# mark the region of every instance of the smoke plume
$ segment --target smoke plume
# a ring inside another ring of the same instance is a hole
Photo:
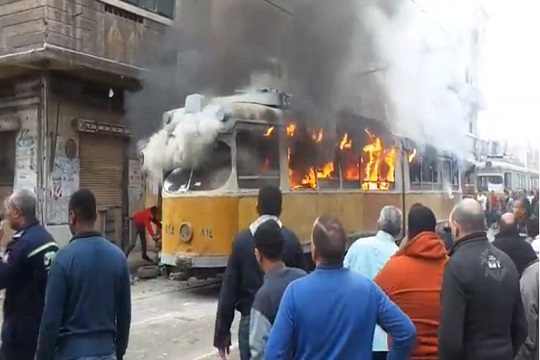
[[[375,2],[364,0],[340,0],[339,4],[326,0],[309,0],[273,1],[284,6],[280,9],[264,1],[242,0],[185,0],[177,12],[176,26],[170,29],[162,42],[161,50],[143,81],[143,89],[129,96],[127,102],[127,117],[132,120],[135,136],[145,139],[160,127],[161,114],[165,111],[183,106],[185,95],[196,92],[210,96],[230,94],[239,89],[267,87],[277,87],[291,94],[291,108],[296,119],[310,126],[335,130],[341,113],[345,112],[361,119],[368,119],[397,134],[409,137],[420,143],[431,143],[450,150],[462,149],[464,144],[457,139],[463,138],[472,109],[468,81],[472,56],[471,35],[475,25],[474,7],[464,0],[455,1],[443,0],[383,0]],[[180,120],[176,129],[164,128],[150,139],[150,152],[145,152],[145,162],[155,159],[154,170],[162,166],[178,166],[189,152],[181,146],[188,144],[190,125],[183,125]],[[160,146],[178,152],[164,165]],[[165,146],[166,138],[173,134],[178,141],[173,148]],[[210,134],[203,143],[217,134],[213,126]]]

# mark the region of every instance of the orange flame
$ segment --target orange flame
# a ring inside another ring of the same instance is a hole
[[[268,128],[263,136],[267,137],[271,136],[274,131],[275,128],[273,126]]]
[[[312,138],[315,143],[319,143],[322,141],[324,136],[324,132],[322,128],[319,129],[312,132]]]
[[[317,178],[320,179],[326,179],[330,178],[334,176],[334,164],[333,162],[329,162],[325,164],[324,164],[322,168],[318,169],[317,170]]]
[[[364,173],[362,187],[363,190],[389,190],[395,181],[395,163],[397,154],[397,150],[393,147],[386,149],[384,146],[382,139],[374,135],[366,128],[366,132],[369,136],[371,142],[363,148],[362,163],[366,164],[363,169]]]
[[[290,123],[286,128],[286,130],[287,136],[292,137],[294,137],[296,129],[296,124],[294,123]]]
[[[340,150],[349,149],[353,148],[352,147],[352,139],[349,139],[348,134],[349,133],[345,133],[341,141],[339,146]]]

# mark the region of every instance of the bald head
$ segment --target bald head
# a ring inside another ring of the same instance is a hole
[[[499,226],[499,232],[502,234],[516,233],[518,231],[517,227],[517,223],[515,217],[513,213],[506,213],[501,216],[501,217],[498,224]]]
[[[485,215],[480,203],[473,199],[464,199],[455,206],[450,216],[452,227],[455,232],[454,234],[456,239],[472,233],[485,231]]]

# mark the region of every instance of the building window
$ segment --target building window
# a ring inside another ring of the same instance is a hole
[[[123,1],[141,8],[158,14],[172,19],[174,16],[175,4],[175,0],[121,0]]]
[[[0,186],[13,186],[14,179],[15,163],[15,132],[0,132]]]

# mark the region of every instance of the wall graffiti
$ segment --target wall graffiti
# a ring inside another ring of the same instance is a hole
[[[15,157],[16,159],[15,176],[14,187],[16,190],[26,188],[36,191],[37,183],[37,169],[36,138],[29,129],[24,128],[20,130],[16,140],[16,153]]]
[[[78,158],[68,157],[69,153],[66,153],[66,142],[63,138],[59,137],[57,141],[56,154],[54,161],[53,168],[48,183],[47,220],[48,224],[66,224],[68,221],[68,205],[70,196],[78,189],[79,185],[80,162]],[[69,145],[70,140],[66,141]]]

